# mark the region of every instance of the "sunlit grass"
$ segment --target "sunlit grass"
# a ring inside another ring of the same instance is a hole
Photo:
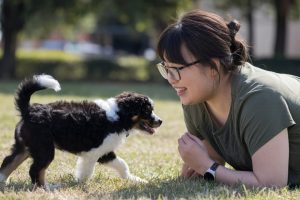
[[[74,168],[77,157],[66,152],[56,151],[56,155],[47,172],[47,179],[50,184],[62,184],[59,188],[47,193],[43,190],[31,191],[32,187],[28,173],[31,160],[29,159],[22,164],[12,175],[9,183],[4,189],[3,193],[0,192],[0,199],[256,199],[300,199],[300,194],[299,190],[290,191],[286,189],[259,189],[249,190],[242,186],[230,187],[219,184],[212,183],[208,183],[200,179],[186,180],[178,178],[180,170],[181,162],[177,150],[177,138],[181,135],[184,130],[184,126],[180,103],[172,90],[168,86],[154,85],[114,84],[102,83],[62,83],[63,90],[57,94],[52,91],[45,91],[35,94],[32,99],[32,102],[48,102],[61,99],[70,100],[76,100],[102,98],[106,98],[114,95],[124,90],[137,91],[149,95],[155,102],[155,111],[164,121],[162,126],[158,130],[156,134],[152,136],[139,134],[129,136],[126,143],[121,146],[117,153],[121,157],[127,162],[132,173],[150,181],[146,184],[138,184],[118,178],[114,171],[103,166],[96,166],[95,173],[91,180],[83,184],[76,183],[73,176]],[[15,110],[13,100],[14,92],[17,82],[5,83],[1,82],[0,87],[0,128],[1,132],[0,151],[0,161],[9,153],[10,148],[13,141],[13,134],[15,125],[18,120],[18,114]]]

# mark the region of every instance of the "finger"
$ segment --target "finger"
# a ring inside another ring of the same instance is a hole
[[[178,144],[185,145],[186,145],[188,141],[185,136],[183,136],[178,139]]]
[[[178,151],[181,157],[182,157],[182,149],[183,149],[185,144],[180,140],[178,142]]]
[[[184,142],[187,143],[191,142],[192,140],[188,135],[184,135],[181,137]]]
[[[190,177],[191,172],[189,167],[186,167],[188,168],[182,169],[182,176],[186,178]]]
[[[195,141],[200,142],[202,142],[198,137],[190,133],[187,133],[188,137]]]
[[[190,140],[187,135],[184,135],[181,137],[184,142],[187,143],[190,141]]]
[[[193,173],[189,176],[192,178],[196,177],[198,174],[197,172],[193,171]]]
[[[202,178],[204,177],[200,174],[196,172],[190,177],[193,178],[201,178],[202,176]]]
[[[186,172],[182,171],[180,176],[184,177],[185,179],[187,176]]]
[[[194,135],[190,133],[185,134],[192,139],[200,139]]]
[[[187,171],[186,175],[188,176],[186,177],[192,177],[192,175],[196,172],[191,168],[190,167]]]
[[[181,176],[186,177],[187,177],[188,167],[183,166],[182,168],[181,175]]]
[[[178,139],[178,144],[180,145],[184,145],[185,143],[185,142],[182,137]]]

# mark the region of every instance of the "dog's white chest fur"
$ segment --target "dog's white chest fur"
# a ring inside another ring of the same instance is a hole
[[[93,173],[95,164],[99,158],[108,153],[115,150],[117,148],[125,141],[126,136],[126,132],[125,131],[118,134],[116,133],[109,134],[104,140],[102,144],[98,147],[94,148],[87,152],[83,152],[77,155],[79,156],[79,157],[77,161],[75,175],[77,180],[81,182],[82,181],[87,180]]]
[[[126,133],[125,131],[120,133],[119,134],[115,133],[110,134],[105,138],[103,142],[99,147],[91,149],[91,150],[87,152],[83,152],[79,154],[77,154],[81,157],[85,157],[86,159],[93,160],[93,162],[97,161],[100,157],[116,149],[125,141],[126,137]]]

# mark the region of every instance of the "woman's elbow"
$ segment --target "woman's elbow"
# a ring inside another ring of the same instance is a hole
[[[288,182],[288,178],[282,177],[274,177],[274,178],[266,180],[258,180],[259,186],[262,187],[269,187],[273,188],[273,187],[277,188],[281,188],[286,187]]]

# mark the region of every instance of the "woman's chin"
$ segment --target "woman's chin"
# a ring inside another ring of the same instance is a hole
[[[180,101],[182,105],[194,105],[199,103],[202,101],[198,101],[192,100],[188,98],[186,98],[180,97]]]
[[[181,104],[186,105],[188,105],[192,104],[190,100],[186,99],[187,98],[180,97],[180,100]]]

